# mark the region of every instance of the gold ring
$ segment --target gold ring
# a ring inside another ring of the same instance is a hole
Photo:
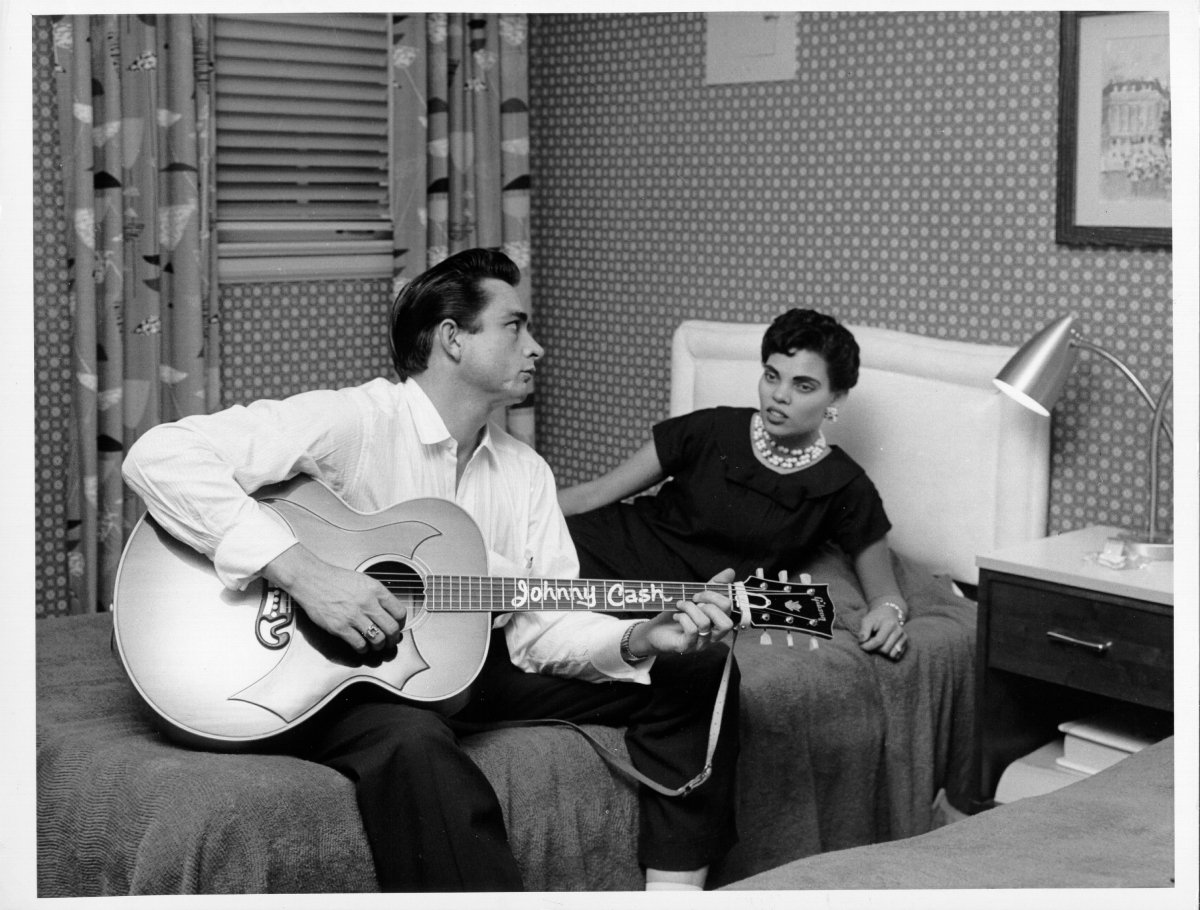
[[[378,635],[380,634],[380,630],[374,625],[370,625],[363,633],[367,639],[372,640]]]

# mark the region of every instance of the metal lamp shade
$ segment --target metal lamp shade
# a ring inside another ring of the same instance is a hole
[[[1047,417],[1063,392],[1081,347],[1103,357],[1119,369],[1130,381],[1156,414],[1148,444],[1150,469],[1148,527],[1145,536],[1125,535],[1125,548],[1131,554],[1153,562],[1173,560],[1173,544],[1159,535],[1157,529],[1157,485],[1158,448],[1160,429],[1171,439],[1170,427],[1161,420],[1172,385],[1168,378],[1157,403],[1138,379],[1121,360],[1103,348],[1079,337],[1073,330],[1074,316],[1066,316],[1046,326],[1019,348],[993,381],[999,389],[1029,409]]]
[[[1052,408],[1060,397],[1069,378],[1078,354],[1078,348],[1072,344],[1074,316],[1066,316],[1046,326],[1024,344],[1008,362],[993,381],[999,389],[1028,408],[1044,416],[1049,416]]]

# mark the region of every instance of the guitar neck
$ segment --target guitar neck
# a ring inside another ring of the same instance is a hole
[[[571,611],[660,613],[675,610],[681,600],[693,601],[706,590],[728,597],[740,622],[758,628],[779,628],[827,638],[832,637],[833,605],[828,596],[827,586],[804,581],[773,581],[757,576],[732,584],[550,578],[497,577],[474,575],[432,575],[420,577],[414,574],[383,575],[376,573],[371,576],[382,582],[392,593],[430,613],[444,612],[493,613]]]
[[[727,584],[599,580],[439,575],[426,578],[425,609],[432,611],[502,612],[545,611],[658,612],[674,609],[679,600],[692,600],[703,591],[712,591],[732,597],[732,586]]]

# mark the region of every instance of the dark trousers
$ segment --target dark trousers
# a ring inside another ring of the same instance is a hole
[[[391,697],[374,685],[351,686],[307,726],[299,755],[335,769],[355,782],[358,805],[375,862],[380,888],[385,891],[520,891],[522,880],[509,846],[499,803],[489,781],[459,746],[459,737],[486,723],[542,718],[627,727],[625,740],[635,768],[661,784],[673,788],[686,783],[703,768],[712,712],[726,653],[724,645],[686,656],[664,655],[656,659],[649,686],[621,682],[593,683],[523,672],[512,666],[501,631],[493,634],[489,656],[474,685],[472,700],[454,719]],[[639,785],[639,861],[645,866],[669,870],[695,869],[719,859],[734,844],[734,775],[738,746],[738,672],[735,664],[729,682],[720,737],[710,779],[686,797],[667,797]]]

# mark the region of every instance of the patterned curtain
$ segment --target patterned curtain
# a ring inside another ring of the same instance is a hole
[[[210,19],[202,15],[98,15],[61,17],[54,24],[63,160],[63,189],[70,232],[68,243],[73,329],[74,387],[68,540],[73,613],[107,609],[124,539],[142,510],[137,498],[126,493],[119,470],[126,449],[141,433],[155,424],[214,409],[219,403],[215,262],[209,236],[213,160],[210,147]]]
[[[473,247],[501,248],[522,270],[520,292],[528,304],[530,295],[529,166],[527,16],[518,14],[433,13],[392,16],[392,83],[394,108],[393,213],[395,228],[395,293],[420,272],[456,252]],[[532,445],[534,441],[533,395],[507,413],[509,430]]]

